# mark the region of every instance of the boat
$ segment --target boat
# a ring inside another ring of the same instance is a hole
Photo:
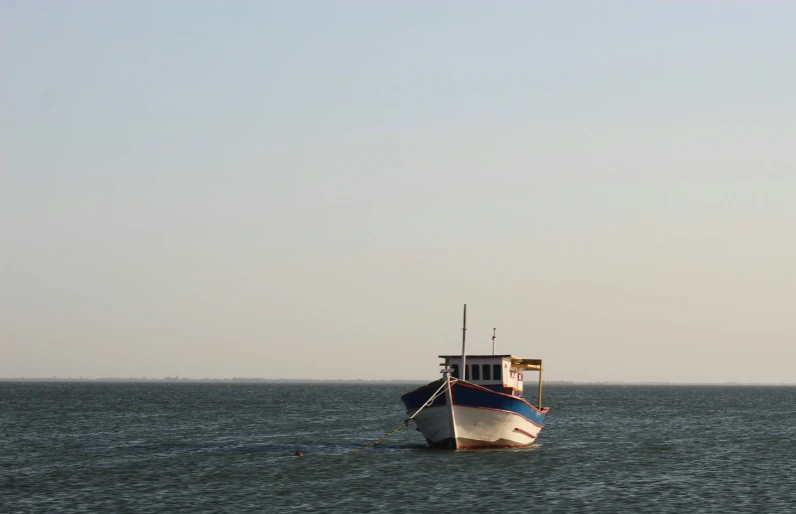
[[[458,355],[440,355],[443,377],[402,395],[401,399],[410,417],[425,438],[429,447],[452,450],[525,447],[532,445],[538,437],[550,407],[542,407],[542,360],[522,358],[512,354],[495,354],[495,328],[493,332],[492,355],[467,355],[465,351],[466,323],[466,303],[462,333],[462,353]],[[523,385],[525,372],[539,372],[536,407],[525,398]]]

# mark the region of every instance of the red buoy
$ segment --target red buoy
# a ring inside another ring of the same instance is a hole
[[[294,455],[295,456],[302,457],[304,456],[303,452],[300,451],[296,451]]]

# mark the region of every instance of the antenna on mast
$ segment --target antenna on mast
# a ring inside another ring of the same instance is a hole
[[[496,328],[493,328],[492,345],[492,354],[495,355],[495,346],[496,334]]]

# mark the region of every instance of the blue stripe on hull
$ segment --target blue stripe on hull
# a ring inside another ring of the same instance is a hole
[[[407,411],[414,410],[419,408],[430,399],[430,398],[439,388],[443,382],[441,379],[425,385],[417,389],[404,394],[401,399],[405,406]],[[430,406],[442,406],[447,405],[446,396],[445,394],[440,394]]]
[[[482,387],[497,392],[503,392],[504,388],[503,384],[486,384],[484,385],[478,384]]]
[[[546,415],[547,409],[541,411],[531,406],[524,399],[508,395],[471,384],[459,381],[453,384],[453,404],[478,408],[494,409],[516,413],[526,418],[538,426],[543,426]],[[401,399],[405,406],[407,411],[415,410],[421,407],[438,389],[442,384],[442,380],[437,380],[403,395]],[[446,395],[442,394],[434,400],[431,406],[447,406]]]
[[[453,385],[453,401],[454,405],[501,410],[516,413],[526,418],[538,426],[543,426],[546,415],[547,409],[540,411],[529,405],[524,399],[496,392],[468,384],[458,382]]]

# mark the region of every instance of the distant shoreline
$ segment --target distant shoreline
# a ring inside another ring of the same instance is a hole
[[[108,383],[236,383],[247,384],[266,383],[270,384],[285,383],[300,384],[305,383],[310,384],[314,383],[361,384],[419,384],[426,383],[422,380],[377,380],[355,379],[276,379],[254,378],[182,378],[176,377],[154,378],[115,378],[111,377],[95,378],[61,378],[57,377],[47,378],[32,378],[21,377],[17,378],[0,378],[0,382],[85,382]]]
[[[50,378],[0,378],[0,383],[20,382],[27,383],[156,383],[179,384],[316,384],[363,385],[388,385],[425,384],[426,380],[397,380],[343,379],[276,379],[254,378],[204,378],[200,379],[172,377],[158,378]],[[594,381],[590,382],[572,381],[545,381],[546,385],[605,386],[758,386],[781,387],[796,387],[795,383],[765,383],[715,382],[622,382]]]

